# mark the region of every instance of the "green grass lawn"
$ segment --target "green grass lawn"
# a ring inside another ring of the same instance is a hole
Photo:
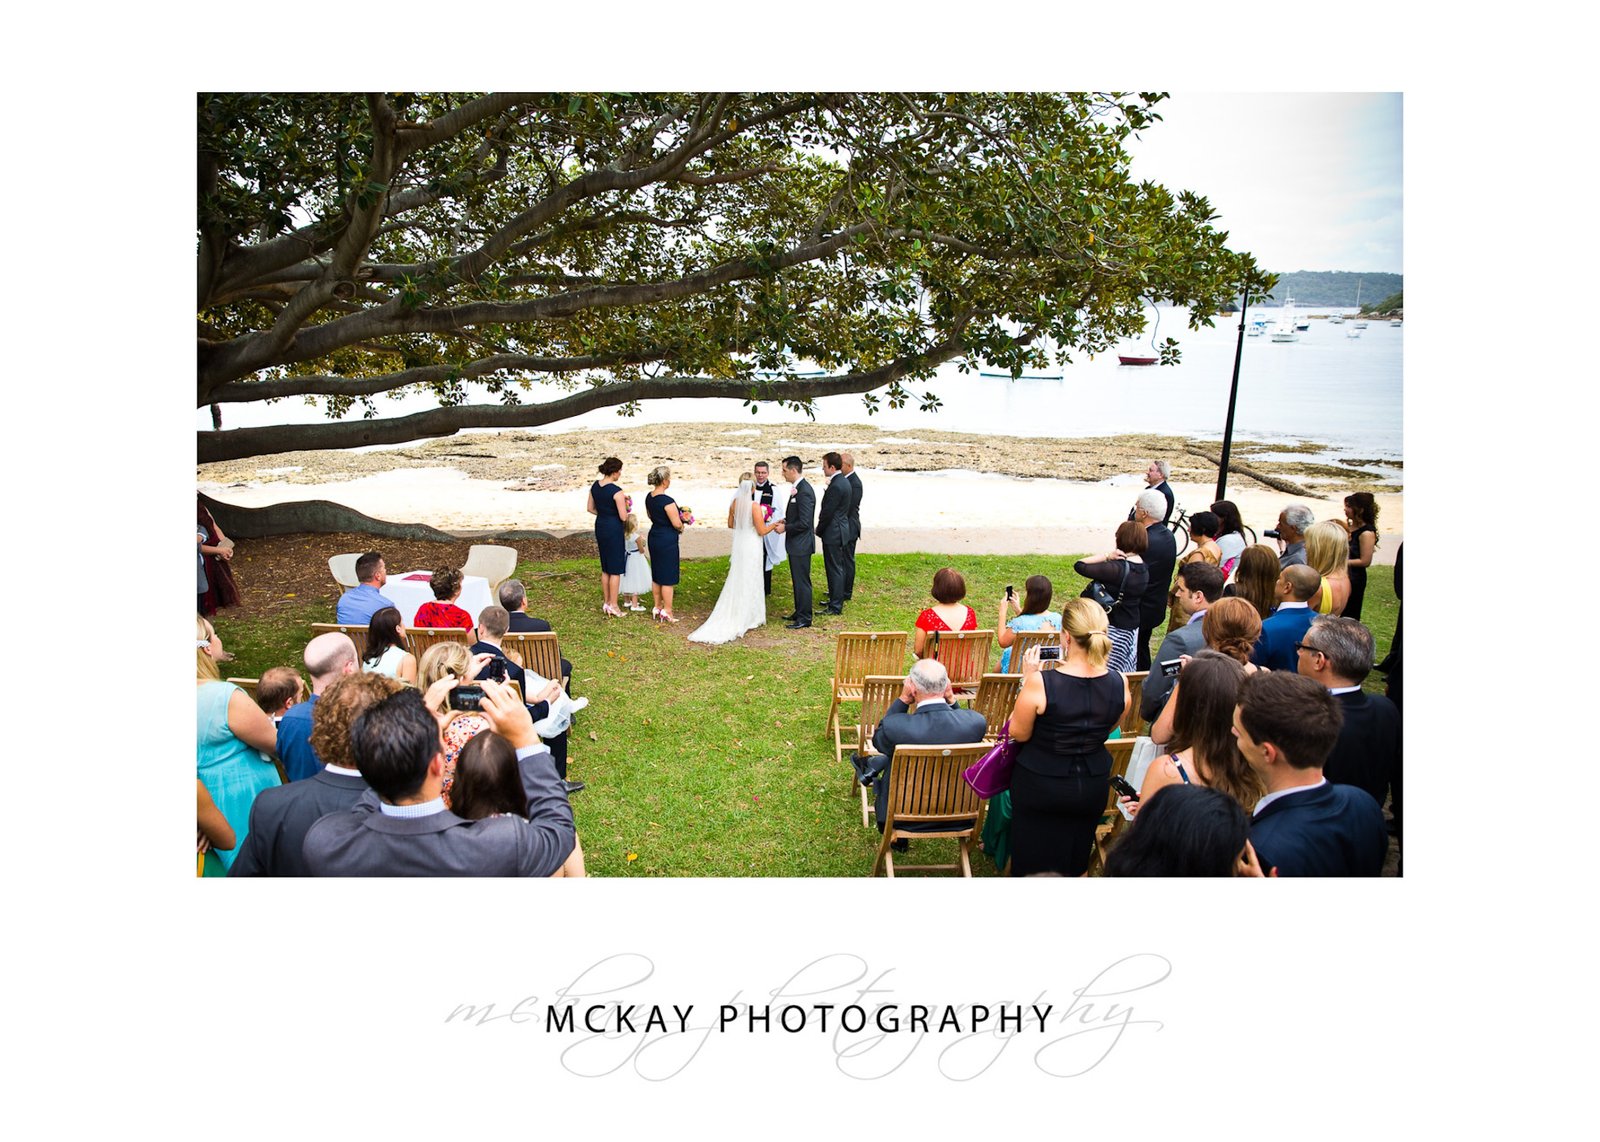
[[[848,767],[834,763],[831,736],[823,736],[836,631],[909,630],[937,569],[952,562],[945,554],[860,555],[855,598],[841,619],[820,615],[811,630],[787,631],[778,620],[790,602],[787,569],[776,571],[768,626],[731,645],[713,648],[684,641],[710,610],[726,574],[728,559],[685,560],[675,608],[682,622],[676,627],[653,624],[648,611],[617,620],[600,615],[598,570],[593,559],[519,565],[517,575],[528,587],[530,612],[552,621],[564,654],[574,665],[574,692],[591,700],[571,734],[569,776],[589,785],[572,799],[590,874],[604,876],[864,876],[870,869],[879,834],[863,826]],[[260,619],[216,618],[217,631],[238,660],[227,672],[254,677],[272,665],[299,665],[312,622],[333,621],[328,604],[320,601]],[[1056,608],[1085,585],[1071,569],[1075,557],[967,556],[958,560],[982,628],[991,627],[1005,584],[1020,585],[1030,574],[1048,574],[1056,586]],[[1390,566],[1371,568],[1363,618],[1377,636],[1379,657],[1386,653],[1397,610]],[[954,842],[914,842],[911,858],[923,864],[953,860]],[[974,863],[978,875],[994,875],[993,863],[979,853]],[[824,584],[820,557],[814,561],[814,584]],[[1381,693],[1382,676],[1372,675],[1367,688]]]

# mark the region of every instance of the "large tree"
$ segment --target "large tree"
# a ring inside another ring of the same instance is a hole
[[[1192,323],[1205,322],[1244,287],[1264,283],[1251,257],[1228,250],[1205,198],[1130,179],[1124,141],[1157,121],[1158,94],[378,94],[202,94],[198,100],[197,407],[288,398],[323,400],[331,416],[362,402],[366,419],[199,432],[201,461],[445,436],[465,427],[541,426],[593,409],[662,397],[728,396],[802,406],[824,394],[863,393],[869,406],[917,400],[905,386],[950,360],[995,362],[1017,374],[1137,335],[1155,298],[1189,305]],[[436,393],[439,407],[417,415],[383,417],[374,398],[422,389]],[[531,403],[534,381],[554,382],[565,395]],[[813,362],[823,375],[797,375],[796,362]]]

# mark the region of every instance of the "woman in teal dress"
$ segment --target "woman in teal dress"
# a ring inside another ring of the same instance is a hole
[[[276,766],[268,759],[276,749],[276,731],[270,717],[238,686],[222,680],[215,659],[222,654],[221,644],[209,622],[197,614],[197,775],[235,833],[236,845],[229,851],[214,851],[216,862],[207,861],[208,868],[229,869],[247,834],[250,809],[257,795],[264,789],[281,784]]]

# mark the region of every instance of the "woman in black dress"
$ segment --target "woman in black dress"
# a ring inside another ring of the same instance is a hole
[[[591,486],[586,510],[595,517],[595,536],[600,556],[604,614],[621,618],[623,613],[617,605],[620,582],[626,563],[624,524],[627,515],[626,496],[618,483],[623,463],[618,458],[608,457],[599,466],[600,479]]]
[[[1041,671],[1036,647],[1023,656],[1023,683],[1010,720],[1010,737],[1022,743],[1012,775],[1011,876],[1048,872],[1074,876],[1086,874],[1096,827],[1107,806],[1111,760],[1104,741],[1123,716],[1131,700],[1125,677],[1106,667],[1111,648],[1106,612],[1090,599],[1072,599],[1063,610],[1063,658],[1057,670]]]
[[[678,623],[672,612],[674,588],[679,583],[679,537],[684,527],[676,502],[666,493],[671,483],[670,469],[659,465],[647,476],[647,481],[655,490],[645,498],[646,513],[651,525],[647,538],[650,559],[654,602],[653,615],[658,621]]]
[[[1372,493],[1358,492],[1344,498],[1344,511],[1350,527],[1348,571],[1350,594],[1342,613],[1343,617],[1360,620],[1367,578],[1367,569],[1371,564],[1377,542],[1376,520],[1379,510]]]
[[[1144,526],[1128,521],[1118,526],[1116,533],[1116,549],[1094,561],[1078,560],[1073,567],[1077,573],[1102,584],[1117,602],[1109,614],[1109,635],[1112,644],[1109,665],[1112,670],[1124,673],[1136,670],[1138,633],[1140,624],[1140,604],[1149,582],[1149,571],[1141,557],[1148,548],[1148,537]]]

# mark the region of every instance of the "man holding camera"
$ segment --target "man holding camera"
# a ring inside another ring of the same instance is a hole
[[[1285,547],[1280,556],[1280,569],[1295,565],[1302,565],[1306,563],[1304,538],[1306,531],[1316,519],[1310,508],[1300,504],[1291,504],[1280,512],[1276,529],[1265,532],[1263,537],[1281,540]]]
[[[1179,609],[1188,617],[1185,625],[1167,633],[1155,656],[1141,692],[1140,716],[1154,723],[1177,681],[1177,662],[1184,656],[1192,656],[1206,646],[1201,625],[1207,609],[1221,597],[1225,578],[1220,569],[1208,563],[1197,561],[1183,565],[1177,572],[1177,598]]]
[[[537,721],[549,715],[549,703],[561,694],[560,681],[547,681],[534,674],[536,693],[529,693],[529,679],[524,669],[506,656],[501,646],[501,642],[509,627],[509,613],[504,607],[490,605],[480,612],[476,632],[478,640],[468,650],[473,656],[487,656],[488,661],[479,669],[478,677],[500,682],[514,681],[522,692],[532,720]],[[566,781],[568,733],[564,732],[548,741],[556,768],[569,794],[586,788],[584,783]]]

